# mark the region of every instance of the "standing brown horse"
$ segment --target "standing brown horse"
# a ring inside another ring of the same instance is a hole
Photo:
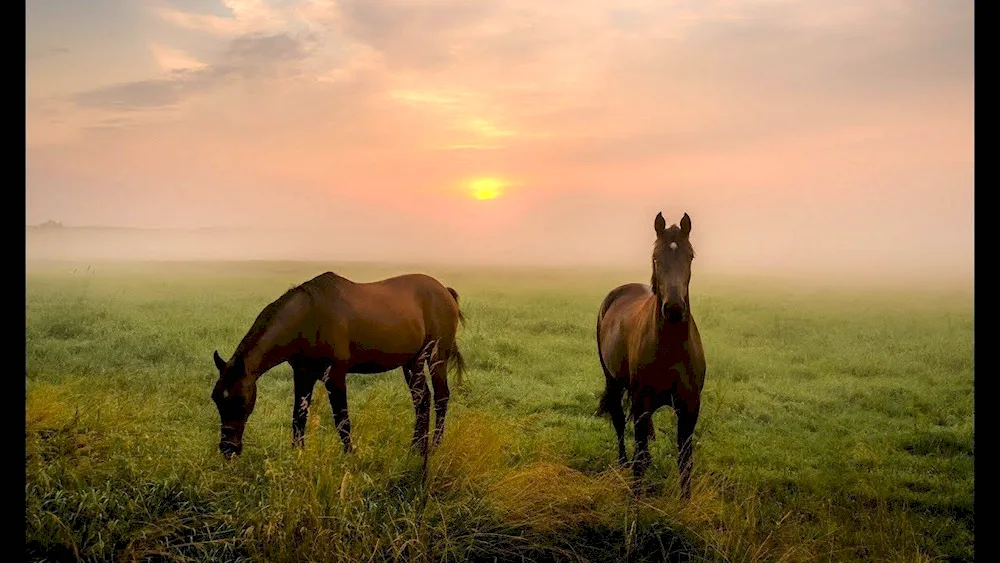
[[[424,274],[408,274],[369,283],[358,283],[328,271],[290,290],[262,310],[228,362],[214,352],[214,360],[220,375],[212,394],[221,418],[220,450],[226,458],[241,454],[243,432],[256,400],[256,380],[271,368],[287,361],[294,371],[294,398],[292,410],[292,446],[302,446],[313,388],[317,381],[324,382],[345,452],[352,450],[345,379],[348,373],[376,374],[401,367],[412,396],[416,417],[412,445],[427,457],[431,398],[423,367],[426,362],[430,372],[436,413],[434,445],[438,444],[443,434],[449,396],[447,368],[456,367],[460,385],[464,364],[456,343],[457,325],[465,319],[460,311],[457,292]]]
[[[630,416],[634,422],[636,447],[633,471],[635,479],[641,478],[650,462],[648,442],[653,436],[652,414],[661,406],[669,405],[674,408],[677,418],[678,464],[682,496],[689,499],[693,444],[692,439],[699,412],[706,367],[701,340],[690,306],[689,287],[694,250],[689,241],[691,222],[686,212],[679,225],[667,227],[661,212],[653,220],[656,236],[652,256],[652,276],[650,285],[631,283],[614,288],[604,299],[597,319],[597,340],[599,357],[605,376],[605,390],[600,400],[598,413],[609,413],[618,438],[619,464],[628,463],[624,442],[626,418],[622,403],[623,395],[630,401]]]

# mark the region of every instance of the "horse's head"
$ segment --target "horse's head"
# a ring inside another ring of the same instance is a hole
[[[651,283],[652,291],[656,294],[659,306],[659,313],[667,322],[675,324],[687,319],[689,312],[688,290],[691,276],[691,266],[694,256],[694,251],[689,239],[691,228],[691,221],[686,212],[678,225],[671,225],[668,229],[661,213],[657,213],[654,222],[656,237],[652,257],[652,276]]]
[[[219,446],[220,452],[227,458],[238,456],[242,451],[242,438],[246,422],[254,407],[256,396],[256,385],[254,380],[246,376],[242,355],[237,355],[230,364],[223,360],[216,351],[214,355],[214,361],[220,375],[212,393],[212,398],[219,412],[221,421],[221,436]]]

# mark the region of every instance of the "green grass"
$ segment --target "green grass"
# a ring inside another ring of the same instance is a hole
[[[325,395],[317,388],[303,452],[290,447],[291,369],[280,365],[262,378],[241,459],[226,463],[217,451],[218,416],[209,394],[217,376],[210,356],[216,348],[227,358],[261,308],[291,286],[332,267],[322,264],[248,262],[223,264],[87,265],[48,264],[30,267],[27,275],[26,474],[26,541],[30,560],[458,561],[463,560],[887,561],[974,560],[973,316],[971,292],[836,291],[701,279],[696,268],[691,297],[709,360],[702,414],[696,432],[694,491],[690,503],[678,501],[674,414],[658,411],[648,496],[634,502],[628,492],[628,473],[615,468],[614,433],[608,420],[593,416],[603,383],[594,343],[595,313],[605,293],[620,282],[644,280],[641,273],[424,270],[459,290],[468,323],[458,336],[469,367],[463,388],[453,390],[447,433],[422,482],[419,457],[407,453],[414,415],[401,373],[349,377],[348,389],[356,452],[342,454]],[[356,280],[371,280],[404,270],[347,264],[335,270]]]

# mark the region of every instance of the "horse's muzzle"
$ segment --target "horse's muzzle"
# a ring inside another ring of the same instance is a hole
[[[664,302],[661,309],[663,318],[673,325],[681,322],[687,318],[687,311],[683,304],[675,304]]]
[[[241,454],[243,447],[242,441],[243,425],[238,423],[222,424],[220,435],[219,450],[226,458],[232,458]]]

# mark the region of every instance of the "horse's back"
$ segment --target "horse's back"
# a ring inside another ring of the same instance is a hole
[[[411,273],[391,277],[376,281],[356,284],[360,289],[379,292],[402,299],[424,299],[436,297],[451,297],[448,289],[438,280],[428,275],[419,273]]]
[[[602,303],[599,315],[599,318],[603,318],[612,307],[629,302],[633,302],[639,299],[646,298],[652,293],[649,285],[638,283],[627,283],[619,286],[611,290],[606,296]]]
[[[447,288],[434,278],[423,274],[405,274],[370,282],[358,282],[327,272],[302,285],[311,296],[313,326],[303,326],[303,333],[313,335],[309,354],[332,355],[352,373],[374,373],[396,368],[415,356],[428,341],[438,341],[450,348],[456,337],[458,317],[457,303]]]
[[[415,301],[423,311],[434,310],[441,310],[445,312],[453,313],[456,319],[458,314],[457,291],[447,287],[434,277],[420,273],[410,273],[389,278],[373,283],[390,290],[395,294]]]
[[[450,290],[434,277],[420,273],[408,273],[372,282],[355,284],[351,293],[355,315],[389,322],[389,317],[393,317],[393,322],[405,321],[410,324],[415,323],[421,327],[428,338],[451,340],[455,338],[459,316],[458,300]]]

